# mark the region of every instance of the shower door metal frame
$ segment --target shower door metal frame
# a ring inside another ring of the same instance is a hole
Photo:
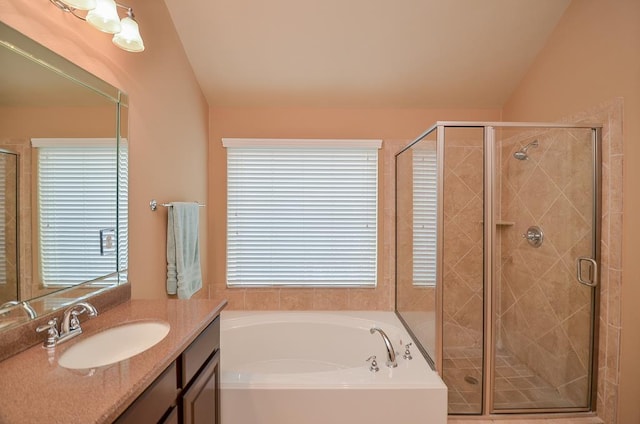
[[[588,372],[589,387],[588,392],[589,398],[587,408],[562,407],[564,408],[494,410],[493,405],[493,388],[495,384],[494,359],[495,355],[495,336],[494,332],[496,320],[493,307],[495,294],[493,288],[496,270],[493,246],[496,235],[494,197],[497,172],[495,165],[495,128],[566,129],[589,129],[592,133],[593,159],[593,177],[592,252],[597,263],[601,264],[600,252],[601,228],[601,155],[602,124],[571,124],[536,122],[507,122],[439,121],[424,134],[437,129],[437,164],[444,164],[445,128],[468,127],[484,128],[484,164],[483,168],[484,182],[484,195],[483,264],[484,322],[483,347],[484,351],[483,372],[482,415],[511,416],[515,418],[519,415],[525,417],[534,414],[577,412],[576,413],[593,411],[597,395],[597,361],[599,297],[600,289],[595,287],[591,293],[591,311],[590,364]],[[438,349],[436,369],[442,376],[443,368],[443,330],[444,316],[443,293],[443,248],[444,244],[442,224],[444,215],[443,195],[444,183],[444,167],[439,165],[437,179],[437,244],[436,291],[437,306],[436,311],[440,324],[436,326],[437,330],[436,337]],[[600,265],[597,272],[602,272]]]
[[[494,211],[494,203],[495,175],[494,171],[495,127],[487,124],[484,128],[484,143],[483,147],[484,159],[483,175],[484,183],[483,221],[484,225],[483,232],[483,260],[484,282],[483,287],[484,309],[484,332],[483,337],[484,347],[483,358],[484,356],[483,379],[482,414],[493,411],[493,388],[495,384],[494,359],[495,355],[495,339],[494,335],[495,323],[495,316],[493,312],[493,303],[495,295],[493,288],[495,266],[494,261],[494,240],[496,236],[496,231]]]

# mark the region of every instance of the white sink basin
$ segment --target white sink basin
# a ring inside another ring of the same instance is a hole
[[[71,369],[88,369],[107,365],[127,359],[144,351],[158,343],[168,334],[170,327],[169,323],[158,321],[141,321],[110,328],[90,336],[72,346],[61,355],[58,362],[60,366]]]

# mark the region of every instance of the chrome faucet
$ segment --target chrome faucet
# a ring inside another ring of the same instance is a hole
[[[44,347],[48,349],[54,348],[57,344],[70,339],[82,333],[82,328],[80,328],[80,321],[78,315],[85,313],[92,318],[99,314],[94,306],[88,302],[80,302],[67,308],[64,312],[60,326],[60,331],[58,331],[58,318],[51,318],[47,323],[36,328],[36,332],[41,333],[47,331],[47,337],[44,342]]]
[[[25,302],[21,302],[14,300],[3,303],[0,307],[0,314],[8,313],[8,310],[15,306],[20,306],[26,312],[30,319],[34,319],[37,317],[37,313],[35,311],[32,306]]]
[[[78,316],[83,313],[87,313],[88,317],[94,317],[98,315],[96,308],[88,302],[81,302],[71,306],[65,310],[59,332],[57,326],[57,318],[54,317],[45,324],[37,327],[35,332],[47,332],[47,337],[44,342],[44,347],[48,349],[54,348],[58,344],[74,337],[82,333]]]
[[[88,302],[81,302],[71,306],[65,310],[62,321],[60,325],[60,330],[57,342],[59,343],[81,334],[82,330],[80,326],[80,321],[78,317],[80,314],[85,313],[90,317],[94,317],[98,315],[96,308]]]
[[[384,331],[376,327],[370,328],[370,333],[373,334],[377,331],[381,336],[385,344],[387,351],[387,358],[386,365],[391,368],[397,367],[396,354],[394,349],[390,340]]]

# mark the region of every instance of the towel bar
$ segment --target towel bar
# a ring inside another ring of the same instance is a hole
[[[158,206],[168,207],[172,207],[174,205],[171,203],[166,203],[158,204],[158,202],[154,199],[153,199],[149,202],[150,210],[152,211],[156,211]],[[201,204],[198,202],[193,202],[198,204],[199,207],[203,207],[207,206],[205,204]]]

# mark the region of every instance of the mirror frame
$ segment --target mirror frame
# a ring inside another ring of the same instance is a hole
[[[0,45],[69,80],[113,102],[115,114],[115,135],[117,142],[117,149],[118,163],[116,187],[117,192],[122,189],[121,178],[123,177],[121,163],[122,158],[121,141],[127,137],[128,127],[128,96],[121,90],[111,85],[94,75],[5,24],[0,21]],[[25,307],[37,312],[35,318],[28,318],[26,314],[15,314],[17,320],[13,323],[0,328],[0,333],[17,327],[63,308],[78,301],[87,299],[103,293],[127,282],[127,270],[128,244],[126,238],[122,244],[120,239],[121,215],[126,211],[119,202],[116,209],[116,258],[114,272],[77,285],[61,289],[52,293],[29,299],[18,299],[19,304],[13,308]],[[81,288],[83,293],[77,296],[72,292]],[[125,258],[123,267],[121,267],[121,254]]]

